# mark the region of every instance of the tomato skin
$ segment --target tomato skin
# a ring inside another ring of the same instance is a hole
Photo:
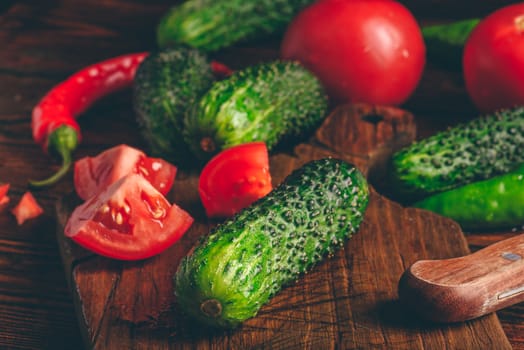
[[[27,191],[23,195],[17,205],[11,210],[12,214],[16,217],[17,224],[22,225],[25,221],[36,218],[41,215],[44,211],[42,207],[38,203],[34,197],[31,192]]]
[[[67,222],[64,233],[79,245],[100,255],[119,260],[141,260],[157,255],[179,240],[193,223],[193,218],[185,211],[176,205],[172,204],[143,177],[137,174],[130,174],[123,177],[75,209]]]
[[[396,1],[386,0],[322,0],[304,9],[290,24],[281,45],[281,58],[298,60],[321,80],[332,99],[336,102],[363,102],[387,105],[400,105],[408,99],[419,83],[425,64],[425,45],[419,25],[411,13],[402,5]]]
[[[264,142],[253,142],[232,147],[224,150],[211,159],[203,168],[199,178],[199,192],[202,203],[206,211],[207,216],[211,218],[222,218],[231,216],[267,194],[273,189],[269,169],[269,159],[267,147]]]
[[[473,102],[480,111],[488,113],[501,108],[510,107],[524,104],[524,3],[509,5],[497,10],[486,17],[474,28],[465,44],[463,59],[463,72],[466,89]]]
[[[137,173],[143,176],[161,193],[165,195],[169,192],[174,182],[177,170],[176,167],[163,159],[147,157],[143,152],[127,145],[122,144],[113,147],[101,153],[94,157],[85,157],[76,161],[74,165],[74,181],[75,189],[80,198],[86,200],[96,194],[124,176],[131,173]]]

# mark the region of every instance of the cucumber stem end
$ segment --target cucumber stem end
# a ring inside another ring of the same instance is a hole
[[[203,151],[207,153],[211,153],[215,152],[216,148],[216,147],[215,143],[211,137],[203,137],[200,142],[200,146]]]
[[[214,299],[208,299],[201,303],[200,308],[201,310],[205,315],[209,317],[216,318],[220,316],[222,312],[222,306],[220,302],[218,300]]]

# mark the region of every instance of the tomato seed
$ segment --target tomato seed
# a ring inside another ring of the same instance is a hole
[[[101,213],[105,214],[109,212],[110,208],[107,204],[105,204],[101,207],[99,208],[101,209],[99,209]]]
[[[152,215],[154,219],[158,219],[163,217],[164,215],[165,217],[165,210],[162,208],[159,207],[152,211]]]
[[[145,168],[141,166],[139,166],[138,169],[140,172],[141,173],[146,176],[150,175],[149,174],[148,170]]]
[[[119,211],[116,215],[116,216],[115,220],[118,225],[122,225],[123,221],[123,217],[121,213]]]

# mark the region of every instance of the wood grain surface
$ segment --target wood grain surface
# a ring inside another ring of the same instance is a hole
[[[78,200],[72,194],[58,205],[58,236],[75,300],[80,309],[80,322],[88,348],[99,349],[129,348],[160,349],[211,349],[216,348],[249,349],[259,348],[284,349],[360,349],[368,348],[409,349],[435,349],[443,347],[477,349],[484,347],[502,349],[511,347],[495,314],[459,324],[439,325],[425,323],[403,307],[398,300],[397,286],[401,275],[411,264],[420,259],[438,259],[462,256],[469,253],[466,241],[457,223],[421,210],[405,208],[373,192],[361,229],[342,250],[282,291],[253,318],[245,322],[240,328],[227,332],[210,332],[192,324],[179,312],[173,292],[173,276],[180,260],[202,235],[206,235],[215,223],[206,219],[199,201],[196,175],[186,175],[175,183],[172,199],[192,214],[197,221],[182,240],[157,257],[141,262],[118,262],[87,253],[64,236],[62,228]],[[276,186],[294,169],[311,160],[327,157],[341,158],[356,165],[366,175],[376,159],[383,159],[381,152],[391,151],[404,142],[412,141],[416,131],[413,116],[404,110],[363,105],[340,106],[326,120],[309,143],[299,145],[287,153],[275,153],[271,159],[271,175]]]
[[[130,284],[124,289],[92,289],[92,293],[109,294],[118,302],[118,307],[109,308],[106,314],[118,316],[118,322],[110,327],[98,305],[79,307],[66,279],[78,265],[77,275],[89,276],[89,272],[104,270],[97,284],[117,286],[139,274],[144,281],[167,280],[171,271],[155,271],[156,264],[175,263],[167,254],[151,260],[143,266],[115,266],[112,262],[87,255],[73,266],[61,257],[60,250],[76,248],[59,246],[56,234],[60,226],[55,216],[56,201],[72,191],[72,175],[56,186],[34,193],[45,212],[43,216],[19,226],[8,212],[0,214],[0,349],[80,349],[85,347],[78,319],[85,313],[99,317],[102,327],[85,332],[95,336],[100,348],[147,348],[147,344],[163,338],[171,341],[180,338],[171,299],[161,300],[146,292],[139,301],[128,299],[147,284]],[[160,17],[175,1],[73,0],[3,0],[0,5],[0,182],[11,182],[10,206],[14,205],[28,188],[27,180],[45,178],[58,168],[58,164],[32,142],[30,127],[30,111],[49,88],[77,70],[94,62],[124,53],[155,49],[154,29]],[[502,334],[495,315],[463,324],[448,325],[442,333],[432,325],[416,322],[399,309],[391,289],[394,277],[384,280],[378,295],[356,295],[361,285],[381,284],[370,275],[340,275],[356,262],[375,268],[391,265],[397,274],[409,262],[389,261],[403,249],[429,255],[456,256],[467,250],[466,241],[458,234],[456,246],[439,249],[442,231],[458,232],[456,226],[432,217],[424,224],[417,224],[402,232],[409,239],[396,241],[391,247],[394,253],[378,260],[370,260],[352,250],[371,235],[379,240],[387,240],[391,233],[373,222],[373,212],[383,207],[387,212],[396,213],[398,206],[374,193],[369,219],[360,232],[337,256],[318,267],[311,275],[331,277],[343,286],[352,299],[336,298],[332,301],[317,300],[316,288],[330,289],[327,280],[315,283],[310,275],[299,284],[291,286],[259,315],[260,319],[251,321],[245,326],[254,328],[264,319],[273,327],[281,326],[280,330],[256,329],[250,341],[257,349],[299,342],[300,334],[311,334],[309,342],[339,339],[349,345],[360,343],[367,336],[368,342],[360,347],[383,348],[394,344],[417,345],[430,341],[442,348],[464,348],[472,343],[456,343],[466,327],[470,335],[483,329],[476,344],[488,349],[493,343],[524,350],[524,304],[516,305],[496,313],[506,337]],[[413,113],[417,127],[417,137],[421,138],[477,115],[464,92],[460,74],[428,66],[418,90],[403,108]],[[81,117],[83,140],[74,157],[95,154],[120,142],[144,148],[137,130],[128,92],[122,92],[97,104]],[[406,4],[423,24],[485,15],[497,7],[514,1],[463,1],[439,0],[425,1],[405,0]],[[216,57],[236,68],[278,56],[278,40],[245,44],[217,53]],[[473,251],[520,232],[494,232],[489,234],[466,234],[467,243]],[[325,310],[340,312],[355,311],[348,320],[358,324],[358,339],[338,330],[332,323],[333,314]],[[304,314],[318,316],[318,322],[310,326],[294,328],[274,315],[293,314],[299,324]],[[204,347],[214,344],[239,345],[246,344],[244,338],[200,336],[199,341]],[[297,310],[290,309],[285,299],[305,287],[304,300]],[[420,212],[404,211],[398,217],[388,219],[401,231],[400,224],[411,223],[412,215],[417,218]],[[276,174],[284,174],[291,169],[280,159],[291,155],[282,154],[272,159],[272,168]],[[309,146],[298,147],[297,154],[319,155],[327,148],[317,144],[314,150]],[[191,234],[186,243],[172,248],[173,256],[179,256],[190,244]],[[172,197],[182,203],[192,203],[190,196],[177,192]],[[177,186],[196,186],[193,179],[177,178]],[[382,333],[371,331],[381,322],[388,324]],[[121,335],[124,342],[115,344],[109,334]],[[130,345],[125,342],[133,338],[141,341]],[[199,224],[191,232],[207,229]],[[269,336],[272,342],[266,345],[261,341]],[[352,309],[355,299],[362,309]],[[390,314],[400,314],[400,319],[391,319]],[[405,332],[401,338],[395,328]]]

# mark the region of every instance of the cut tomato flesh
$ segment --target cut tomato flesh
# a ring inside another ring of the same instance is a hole
[[[25,192],[18,203],[11,211],[16,218],[18,225],[21,225],[28,220],[33,219],[41,215],[44,211],[40,205],[39,205],[34,197],[31,192]]]
[[[132,233],[132,227],[130,224],[130,206],[128,203],[124,203],[123,206],[119,207],[111,205],[111,203],[103,204],[95,214],[93,220],[103,225],[109,229],[118,231],[119,233],[128,234]]]
[[[164,196],[151,185],[143,176],[136,174],[131,174],[125,176],[111,185],[106,189],[75,209],[68,222],[64,233],[81,246],[98,254],[112,258],[124,260],[135,260],[144,259],[159,254],[180,239],[193,222],[193,218],[185,211],[176,205],[171,205]]]
[[[127,145],[122,144],[111,148],[101,153],[94,157],[85,157],[75,162],[74,169],[74,181],[75,189],[80,198],[86,200],[96,194],[124,176],[130,174],[140,174],[150,182],[158,191],[164,195],[168,193],[173,185],[177,170],[175,166],[164,160],[159,158],[152,158],[148,157],[141,151]]]
[[[140,174],[145,178],[160,192],[165,195],[169,192],[173,184],[177,169],[170,163],[160,158],[142,157],[136,165],[136,172]]]

